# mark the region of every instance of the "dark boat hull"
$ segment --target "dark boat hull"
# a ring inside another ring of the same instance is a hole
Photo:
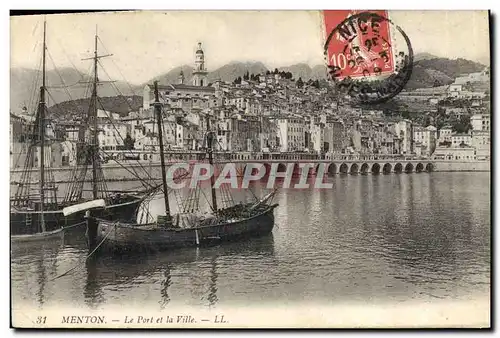
[[[33,234],[11,235],[11,242],[15,243],[24,242],[28,243],[32,242],[41,241],[45,241],[60,238],[58,239],[63,238],[64,234],[64,228],[59,228],[59,229]]]
[[[175,248],[186,247],[192,247],[218,244],[222,242],[240,240],[246,238],[263,236],[272,232],[274,225],[274,210],[277,205],[271,205],[254,216],[233,222],[227,222],[211,225],[201,226],[190,228],[168,228],[158,227],[151,224],[145,225],[129,225],[117,222],[110,222],[102,219],[98,220],[97,237],[96,242],[106,251],[118,252],[137,251],[163,251]]]
[[[136,196],[127,196],[126,198],[119,200],[103,209],[97,209],[92,212],[94,216],[107,220],[131,221],[135,220],[137,210],[143,198]],[[42,231],[41,226],[41,211],[20,210],[11,208],[10,215],[10,226],[11,236],[23,235],[38,234]],[[85,211],[78,212],[74,214],[66,216],[63,215],[63,208],[71,205],[60,204],[47,207],[43,214],[47,233],[62,228],[71,228],[76,224],[84,222]],[[83,226],[78,228],[86,229]]]

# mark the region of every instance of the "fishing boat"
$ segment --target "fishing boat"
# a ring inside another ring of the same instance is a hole
[[[92,92],[88,114],[79,132],[79,144],[80,150],[77,154],[78,161],[73,172],[73,180],[64,198],[58,198],[57,193],[58,188],[56,184],[50,167],[51,163],[50,144],[47,136],[46,71],[46,22],[44,22],[43,33],[42,74],[42,84],[40,88],[39,101],[34,123],[28,137],[27,151],[21,178],[17,185],[15,196],[11,198],[10,221],[11,241],[23,241],[44,240],[48,237],[57,236],[65,229],[84,223],[85,211],[77,212],[65,217],[63,209],[74,204],[102,198],[106,201],[106,207],[94,211],[96,215],[107,220],[122,220],[129,221],[134,219],[138,207],[151,190],[158,189],[154,185],[146,182],[145,191],[116,193],[108,190],[101,166],[101,157],[99,153],[97,114],[98,101],[97,92],[98,78],[97,69],[98,59],[102,57],[97,52],[97,34],[95,35],[94,70],[93,78],[91,82]],[[84,196],[84,183],[89,181],[87,174],[90,165],[91,171],[92,197]]]
[[[94,219],[97,224],[96,243],[112,251],[127,251],[144,250],[161,251],[179,247],[208,245],[255,236],[262,236],[272,232],[274,225],[274,209],[279,205],[271,203],[277,191],[275,189],[263,198],[247,203],[236,204],[224,207],[219,209],[216,191],[214,187],[215,179],[213,174],[211,178],[211,213],[201,214],[194,210],[193,205],[197,205],[199,193],[194,192],[191,199],[186,199],[192,207],[184,208],[185,213],[180,212],[175,215],[171,214],[166,176],[161,124],[163,104],[159,101],[158,86],[157,80],[154,84],[155,100],[155,108],[157,119],[160,143],[160,155],[163,189],[163,197],[165,205],[165,215],[159,215],[155,221],[146,223],[115,221],[105,220],[95,215]],[[210,130],[209,119],[207,119],[206,147],[208,156],[208,163],[213,166],[213,150],[214,132]]]

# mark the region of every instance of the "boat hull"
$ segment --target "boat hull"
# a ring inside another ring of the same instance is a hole
[[[118,222],[112,222],[99,219],[97,231],[97,243],[101,243],[100,247],[107,251],[119,252],[130,251],[162,251],[182,247],[192,247],[218,244],[222,242],[239,240],[250,237],[256,237],[263,236],[272,232],[274,225],[274,209],[277,205],[273,205],[263,210],[254,216],[233,222],[227,222],[211,225],[201,226],[190,228],[166,228],[149,225],[129,225]]]
[[[11,242],[15,243],[39,241],[41,240],[45,241],[51,239],[57,238],[61,238],[62,237],[64,233],[64,229],[62,227],[58,229],[44,232],[40,233],[31,234],[13,235],[11,237]]]
[[[18,209],[11,208],[10,215],[10,226],[11,236],[32,235],[38,236],[41,232],[41,212],[36,210],[35,211]],[[107,220],[113,220],[130,221],[135,219],[137,210],[143,199],[137,196],[128,196],[123,200],[121,200],[102,209],[97,209],[92,212],[94,216]],[[85,221],[85,211],[78,212],[67,216],[63,216],[63,208],[70,205],[59,204],[60,205],[49,206],[48,210],[44,211],[44,216],[46,231],[51,232],[63,228],[72,228],[74,225]],[[83,226],[78,228],[86,229]]]

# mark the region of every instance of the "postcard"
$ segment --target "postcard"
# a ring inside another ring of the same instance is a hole
[[[11,327],[16,328],[112,329],[117,328],[490,328],[491,266],[491,99],[489,11],[416,11],[355,9],[312,11],[132,11],[10,16],[10,243]]]

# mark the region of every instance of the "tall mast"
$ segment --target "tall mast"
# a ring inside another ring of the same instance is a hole
[[[97,173],[98,139],[98,134],[97,127],[98,129],[97,116],[97,94],[98,72],[98,60],[97,47],[98,41],[97,30],[96,26],[95,42],[94,59],[94,77],[93,82],[92,101],[91,106],[93,110],[92,112],[93,118],[92,153],[92,184],[93,198],[96,199],[98,198]]]
[[[40,221],[42,229],[42,233],[46,231],[44,215],[44,204],[45,196],[44,192],[45,178],[45,154],[44,150],[45,144],[45,96],[46,78],[45,80],[46,72],[46,22],[44,19],[43,47],[42,62],[42,86],[40,90],[39,117],[39,127],[40,149],[40,177],[39,182],[40,186]]]
[[[209,164],[213,170],[213,151],[212,147],[213,141],[213,133],[210,129],[210,118],[208,114],[206,115],[207,133],[207,148],[209,160]],[[216,212],[218,208],[217,207],[217,203],[216,192],[214,187],[215,181],[215,173],[213,173],[210,178],[211,182],[211,187],[212,207],[214,212]]]
[[[155,101],[154,106],[156,111],[157,117],[157,121],[159,141],[160,152],[161,168],[163,187],[164,198],[167,221],[170,222],[170,211],[168,195],[166,176],[165,162],[164,155],[164,148],[162,130],[162,124],[161,104],[159,100],[158,81],[154,81],[154,89]]]
[[[261,108],[259,107],[258,115],[259,123],[259,152],[262,152],[263,144],[264,143],[263,136],[262,127],[263,121]]]
[[[89,58],[85,58],[81,60],[93,60],[94,64],[94,75],[92,81],[92,92],[90,100],[89,112],[87,118],[88,123],[92,125],[89,129],[92,131],[89,150],[90,150],[92,163],[92,184],[93,198],[98,199],[98,171],[99,169],[98,164],[99,158],[98,127],[98,110],[97,105],[98,101],[97,92],[97,85],[104,82],[114,82],[112,81],[99,81],[98,74],[98,59],[109,56],[113,54],[102,55],[98,55],[98,42],[97,27],[96,25],[95,41],[94,56]],[[86,155],[84,160],[88,161],[88,157]],[[78,82],[81,83],[90,83],[88,82]],[[85,166],[89,165],[86,161]]]

